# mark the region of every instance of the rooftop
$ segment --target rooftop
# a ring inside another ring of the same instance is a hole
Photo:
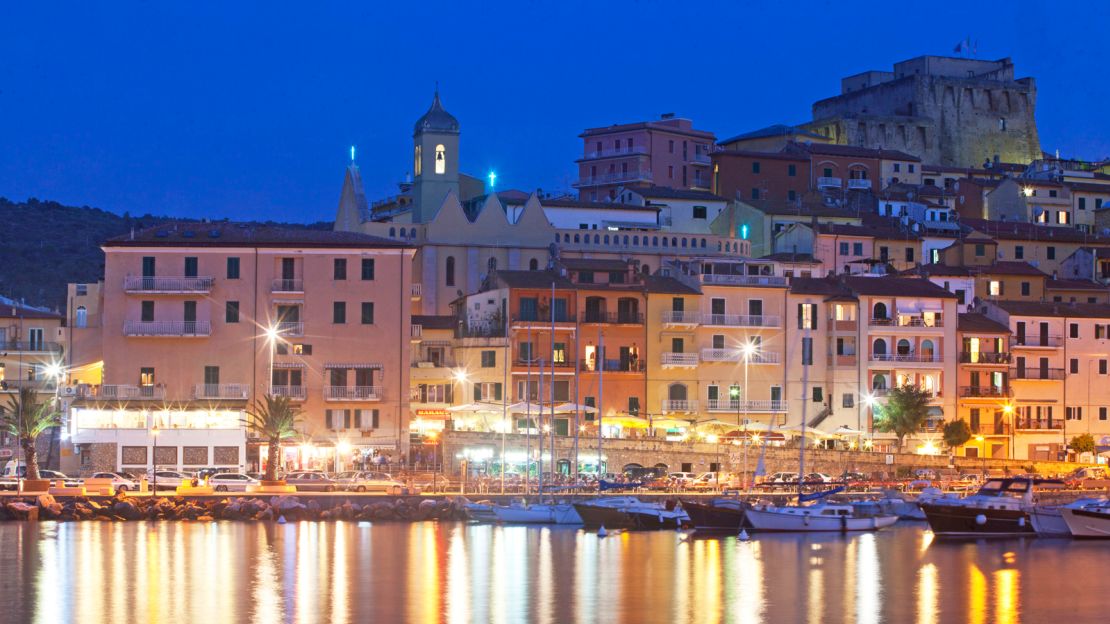
[[[682,189],[676,189],[660,186],[651,186],[642,188],[631,188],[625,189],[648,199],[679,199],[713,201],[727,201],[727,199],[707,191]]]
[[[1090,280],[1068,279],[1048,279],[1045,283],[1045,288],[1052,290],[1083,290],[1098,291],[1102,292],[1107,291],[1107,287]]]
[[[459,133],[459,124],[456,118],[445,110],[442,106],[437,89],[435,92],[432,104],[426,113],[418,119],[414,126],[414,134],[426,131],[445,133]]]
[[[883,160],[893,160],[913,162],[921,162],[920,158],[901,151],[867,148],[845,145],[821,143],[801,143],[790,141],[782,151],[793,151],[819,155],[882,159]]]
[[[1007,334],[1011,333],[1007,326],[979,313],[960,313],[958,316],[958,323],[957,330],[963,332],[988,333]]]
[[[565,258],[558,261],[569,270],[576,271],[616,271],[623,272],[628,270],[628,263],[622,260],[616,259],[598,259],[576,258]]]
[[[411,325],[419,325],[425,330],[450,330],[454,329],[458,320],[456,317],[449,315],[412,315],[411,320]]]
[[[1037,317],[1077,318],[1087,318],[1110,319],[1110,305],[1102,304],[1009,301],[998,301],[993,304],[1010,314],[1014,316]]]
[[[718,141],[719,144],[725,144],[737,141],[762,138],[785,136],[799,136],[827,140],[824,136],[793,126],[782,124],[774,124],[769,126],[756,130],[740,134],[724,140]]]
[[[1110,237],[1087,233],[1071,227],[1054,226],[1008,221],[998,221],[970,218],[965,218],[960,221],[963,225],[996,239],[1013,240],[1072,242],[1086,244],[1092,243],[1110,245]]]
[[[407,248],[412,246],[389,239],[358,233],[267,225],[251,223],[219,222],[214,223],[196,222],[173,222],[111,238],[104,242],[103,247],[146,247],[155,246],[178,247],[276,247],[351,248]]]

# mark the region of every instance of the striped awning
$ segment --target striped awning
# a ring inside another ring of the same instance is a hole
[[[305,368],[305,364],[301,362],[273,362],[273,368],[278,369],[300,369]]]
[[[383,365],[380,363],[325,363],[324,369],[383,369]]]
[[[275,305],[304,305],[304,298],[298,299],[275,299],[271,301]]]

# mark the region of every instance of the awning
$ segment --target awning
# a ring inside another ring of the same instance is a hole
[[[381,369],[384,367],[379,363],[325,363],[324,368],[327,369]]]
[[[304,305],[304,298],[298,299],[275,299],[271,301],[275,305]]]
[[[583,405],[574,403],[563,403],[556,406],[554,411],[558,414],[570,414],[578,412],[587,413],[595,413],[598,411],[596,407],[592,407],[587,405]]]
[[[274,362],[272,367],[276,369],[302,369],[306,367],[305,363],[299,362]]]

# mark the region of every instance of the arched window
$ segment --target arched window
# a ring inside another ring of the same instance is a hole
[[[396,229],[395,227],[391,227],[389,231],[389,237],[391,237],[391,238],[396,236]]]
[[[633,236],[633,245],[637,245],[638,246],[640,244],[639,237],[640,236]]]
[[[932,340],[927,339],[922,341],[919,352],[921,356],[927,360],[932,360],[935,355],[935,346]]]
[[[676,247],[678,246],[676,237],[672,237],[671,240],[671,247]]]
[[[604,242],[605,244],[609,244],[610,243],[610,239],[609,235],[605,235],[604,238]]]
[[[667,237],[663,237],[662,239],[663,245],[661,245],[665,248],[668,247],[668,239]]]
[[[655,237],[652,237],[652,246],[657,247],[659,246],[659,241],[657,236],[653,236]]]
[[[686,248],[687,246],[687,240],[688,239],[685,238],[681,239],[681,246],[682,248]]]
[[[668,399],[672,401],[687,401],[687,389],[686,385],[680,383],[670,384],[668,391]]]
[[[442,175],[446,173],[446,161],[445,146],[442,144],[437,144],[435,150],[435,174]]]
[[[455,286],[455,260],[453,256],[449,256],[446,258],[445,271],[445,284],[448,286]]]
[[[575,234],[574,237],[574,241],[575,243],[579,243],[580,241],[580,236],[579,234]]]
[[[876,355],[885,355],[887,351],[887,347],[885,339],[878,338],[873,343],[873,353]]]
[[[702,238],[704,239],[700,239],[700,247],[703,249],[707,248],[706,247],[706,239]]]
[[[76,308],[75,323],[76,327],[83,328],[87,326],[87,310],[85,306],[79,306]]]
[[[530,271],[534,271],[538,270],[538,260],[534,258],[532,258],[529,262],[529,269]]]
[[[897,355],[903,356],[910,355],[912,351],[911,343],[906,339],[899,339],[897,343]]]
[[[491,257],[488,259],[487,266],[488,272],[490,273],[494,272],[497,268],[497,260],[495,257]]]
[[[415,239],[416,235],[416,231],[415,228],[410,228],[409,233],[409,237]]]
[[[873,314],[872,318],[877,319],[887,319],[887,308],[886,304],[882,302],[879,302],[874,305],[873,310]]]
[[[644,275],[650,275],[650,266],[646,263],[645,263],[641,266],[641,270]]]
[[[886,376],[885,374],[876,374],[873,378],[872,386],[873,390],[885,390],[888,386]]]

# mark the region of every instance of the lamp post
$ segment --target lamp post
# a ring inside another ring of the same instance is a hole
[[[1010,444],[1009,459],[1015,459],[1015,444],[1014,440],[1016,433],[1016,419],[1014,406],[1009,402],[1003,405],[1003,413],[1010,417],[1011,425],[1009,433]]]
[[[714,486],[719,488],[719,471],[720,467],[719,460],[719,437],[715,434],[710,434],[705,437],[706,441],[715,445],[714,482]]]
[[[156,462],[157,442],[157,438],[160,430],[156,422],[154,423],[150,431],[152,438],[152,463],[153,491],[152,496],[157,496],[157,466]]]

